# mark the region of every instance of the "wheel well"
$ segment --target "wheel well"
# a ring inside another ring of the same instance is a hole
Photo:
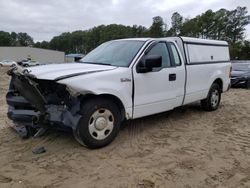
[[[113,102],[119,107],[121,115],[121,119],[124,120],[125,118],[125,109],[123,104],[119,98],[113,95],[109,94],[93,95],[95,94],[86,94],[88,95],[81,96],[81,100],[82,102],[88,99],[98,97],[104,98],[109,100]]]
[[[217,83],[219,86],[222,93],[223,91],[223,83],[222,79],[218,78],[212,83]]]

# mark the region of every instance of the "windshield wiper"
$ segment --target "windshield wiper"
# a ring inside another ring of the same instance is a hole
[[[99,62],[94,64],[105,65],[113,65],[109,63],[103,63]]]
[[[113,64],[107,63],[95,62],[91,62],[79,61],[82,63],[92,64],[105,65],[111,65]]]

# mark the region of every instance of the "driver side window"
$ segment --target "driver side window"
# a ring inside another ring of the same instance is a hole
[[[152,70],[154,71],[164,68],[169,67],[171,66],[169,53],[167,47],[166,43],[162,42],[161,42],[157,44],[146,54],[149,55],[157,55],[162,57],[162,66],[163,67],[155,68]]]

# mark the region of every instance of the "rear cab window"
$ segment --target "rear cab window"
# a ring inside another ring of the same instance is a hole
[[[173,45],[175,44],[171,42],[170,44],[169,42],[169,46],[172,53],[172,56],[175,66],[180,66],[181,65],[181,61],[180,56],[175,45]]]

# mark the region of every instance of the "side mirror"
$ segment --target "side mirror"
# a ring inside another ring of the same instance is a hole
[[[153,68],[161,67],[162,65],[162,56],[156,55],[150,55],[146,56],[146,57],[142,63],[141,61],[137,67],[137,72],[140,73],[144,73],[152,71]]]
[[[145,67],[153,69],[151,68],[154,68],[161,67],[162,65],[162,56],[156,55],[150,55],[146,57],[145,62]]]

